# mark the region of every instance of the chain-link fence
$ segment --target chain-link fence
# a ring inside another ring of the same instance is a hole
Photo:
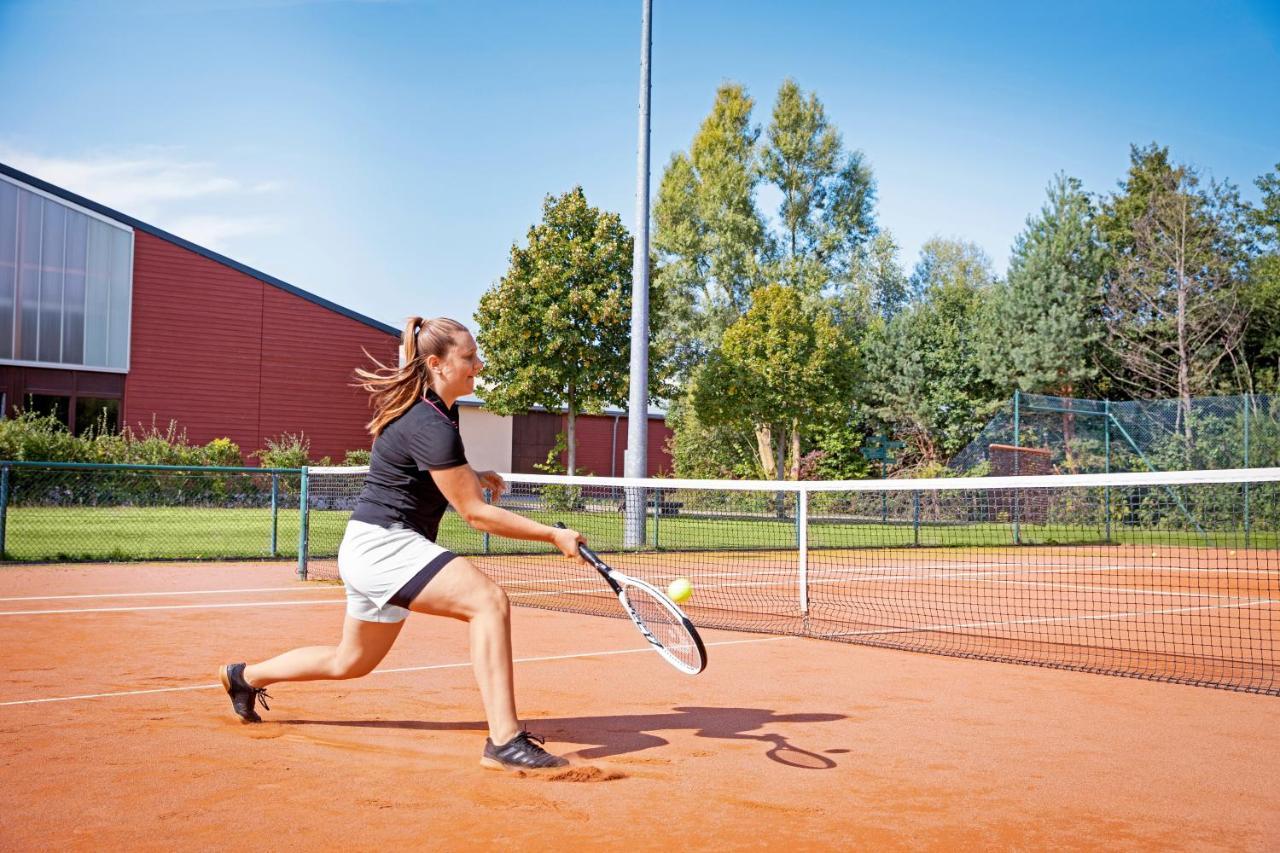
[[[249,559],[296,558],[299,552],[299,499],[303,472],[297,469],[194,467],[0,461],[0,552],[7,561],[208,559]]]
[[[966,475],[1033,473],[1080,473],[1203,470],[1280,466],[1280,397],[1261,395],[1191,398],[1189,407],[1177,399],[1123,401],[1119,402],[1016,393],[1007,408],[992,419],[978,436],[949,462],[950,469]]]

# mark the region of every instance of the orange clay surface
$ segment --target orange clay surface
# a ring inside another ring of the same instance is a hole
[[[684,677],[660,661],[626,621],[517,608],[513,614],[518,697],[526,725],[574,764],[542,778],[483,770],[478,763],[485,732],[462,623],[414,615],[379,671],[355,682],[276,685],[263,725],[240,725],[215,677],[221,662],[262,658],[295,645],[334,643],[344,614],[340,586],[298,583],[283,564],[18,566],[0,572],[0,849],[617,849],[823,849],[1088,848],[1265,850],[1280,847],[1280,698],[792,638],[707,630],[709,668],[697,678]]]

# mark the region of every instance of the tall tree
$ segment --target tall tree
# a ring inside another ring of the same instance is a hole
[[[874,208],[874,181],[860,151],[845,152],[840,135],[827,119],[824,108],[814,92],[807,95],[789,78],[779,88],[765,144],[760,153],[760,173],[781,193],[776,244],[778,255],[775,279],[813,297],[846,284],[864,246],[875,233]]]
[[[1026,228],[1016,239],[1006,281],[993,291],[991,320],[981,331],[979,351],[985,375],[999,387],[1074,396],[1078,386],[1095,378],[1098,370],[1091,353],[1101,339],[1100,299],[1105,255],[1097,237],[1093,205],[1077,179],[1059,175],[1048,189],[1048,199],[1038,215],[1027,220]]]
[[[910,467],[938,464],[948,455],[961,449],[982,427],[1002,394],[982,375],[977,348],[977,330],[995,279],[988,259],[977,245],[934,238],[925,244],[912,278],[915,296],[911,304],[888,321],[878,320],[870,326],[864,349],[866,366],[861,394],[887,429],[908,441],[901,461]]]
[[[1253,223],[1256,228],[1260,252],[1250,269],[1245,301],[1249,316],[1244,341],[1244,347],[1249,369],[1250,390],[1261,390],[1280,395],[1280,162],[1275,171],[1259,177],[1255,182],[1262,193],[1262,207],[1252,212]]]
[[[755,103],[737,83],[721,85],[712,109],[686,152],[673,156],[664,173],[655,210],[654,244],[658,257],[658,277],[673,297],[663,338],[678,353],[677,362],[684,377],[693,377],[719,347],[727,329],[744,316],[755,289],[768,284],[784,284],[802,293],[806,317],[822,313],[857,338],[869,315],[870,290],[863,291],[867,242],[874,237],[874,182],[859,152],[847,152],[816,96],[803,93],[789,80],[781,87],[765,141],[750,116]],[[732,446],[740,433],[720,422],[691,412],[692,401],[688,398],[671,401],[675,431],[700,430],[704,436],[676,436],[677,470],[701,470],[708,457],[699,450],[721,441]],[[762,186],[776,187],[782,201],[772,229],[757,208],[757,190]],[[715,464],[721,468],[733,458],[732,454]],[[683,459],[685,452],[697,454],[697,459]]]
[[[768,243],[764,223],[757,209],[755,195],[759,179],[754,163],[759,129],[750,122],[754,102],[741,85],[726,83],[719,88],[711,111],[692,141],[689,152],[674,154],[662,177],[655,207],[654,247],[659,261],[657,276],[672,302],[671,323],[664,335],[673,340],[679,368],[687,372],[718,344],[723,331],[748,309],[751,291],[763,281],[760,265]]]
[[[888,229],[881,229],[872,240],[865,254],[859,261],[852,277],[866,295],[869,310],[885,321],[889,320],[908,304],[908,279],[898,261],[899,247]]]
[[[798,478],[803,433],[818,423],[842,416],[850,403],[857,359],[851,343],[824,312],[806,311],[802,295],[795,289],[776,284],[756,289],[749,311],[726,331],[720,347],[713,351],[695,376],[690,398],[698,418],[711,425],[727,425],[755,432],[759,465],[767,478]]]
[[[529,229],[526,246],[512,245],[508,273],[482,296],[476,318],[479,328],[478,341],[487,364],[483,379],[486,404],[497,413],[513,415],[538,404],[551,410],[567,409],[567,472],[573,475],[576,465],[575,419],[579,413],[598,411],[605,405],[626,403],[629,371],[632,240],[618,215],[589,206],[581,186],[561,195],[544,199],[542,222]]]
[[[1193,168],[1170,163],[1167,149],[1152,147],[1132,150],[1129,177],[1118,192],[1105,202],[1099,224],[1112,258],[1104,295],[1105,347],[1114,360],[1114,379],[1139,396],[1175,396],[1179,401],[1180,424],[1189,454],[1193,439],[1191,417],[1191,396],[1216,391],[1222,365],[1237,361],[1246,318],[1242,286],[1250,257],[1244,207],[1232,186],[1213,182],[1204,187]]]

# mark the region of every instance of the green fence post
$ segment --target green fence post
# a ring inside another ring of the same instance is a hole
[[[1251,468],[1250,449],[1250,424],[1252,413],[1251,394],[1245,394],[1243,439],[1244,465],[1246,469]],[[1248,481],[1243,484],[1243,496],[1244,544],[1245,548],[1250,548],[1250,489]]]
[[[7,553],[6,548],[7,514],[10,486],[10,466],[6,465],[0,469],[0,559],[4,559]]]
[[[659,550],[659,523],[660,507],[662,499],[661,494],[658,490],[653,490],[653,546],[655,550]]]
[[[278,474],[273,472],[271,483],[271,526],[270,553],[273,558],[278,556]]]
[[[1110,448],[1111,440],[1110,426],[1111,418],[1109,400],[1104,400],[1104,473],[1110,473],[1111,452]],[[1105,486],[1104,491],[1105,540],[1108,544],[1112,541],[1111,520],[1111,486]]]
[[[307,466],[303,466],[300,470],[299,515],[298,564],[297,574],[300,580],[307,580],[308,525],[309,517],[308,507],[309,499],[308,491],[309,479]]]
[[[920,544],[920,526],[921,504],[919,491],[913,491],[913,532],[914,544],[917,548]]]

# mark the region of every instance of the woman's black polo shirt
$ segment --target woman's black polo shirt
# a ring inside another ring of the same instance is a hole
[[[386,426],[373,444],[369,472],[355,510],[351,519],[387,528],[399,524],[414,529],[434,541],[448,503],[431,476],[430,471],[449,469],[467,464],[463,443],[458,428],[458,404],[446,409],[441,399],[432,391],[428,393],[395,421]]]

